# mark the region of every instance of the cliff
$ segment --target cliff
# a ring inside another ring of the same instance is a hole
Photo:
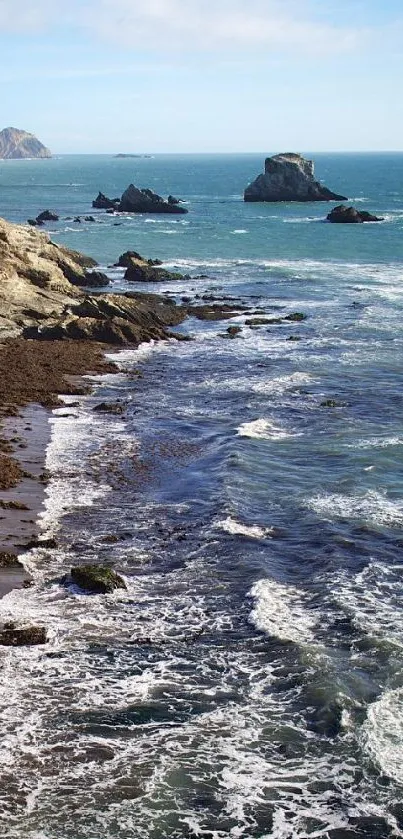
[[[244,193],[244,201],[249,202],[270,202],[291,201],[295,202],[328,201],[333,200],[340,201],[347,200],[344,196],[334,193],[314,179],[314,164],[300,155],[292,153],[284,153],[265,159],[265,172],[257,177],[246,189]]]
[[[51,242],[46,234],[31,228],[13,224],[0,219],[0,340],[19,336],[42,339],[54,339],[75,338],[120,345],[168,337],[167,326],[175,325],[185,319],[187,313],[172,305],[164,305],[164,301],[152,296],[136,299],[131,296],[108,294],[89,296],[78,284],[86,284],[87,269],[97,264],[89,257]]]
[[[10,127],[3,129],[0,133],[0,159],[46,158],[52,157],[50,150],[43,145],[35,136],[23,130]]]

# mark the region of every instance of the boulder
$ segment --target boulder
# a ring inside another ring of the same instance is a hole
[[[15,647],[20,646],[30,646],[39,645],[47,643],[47,635],[46,628],[42,626],[31,626],[19,628],[13,623],[11,622],[4,625],[3,629],[0,632],[0,645],[5,646],[11,646]]]
[[[178,199],[172,195],[169,195],[167,200],[169,204],[174,205],[176,205],[180,203],[180,199]]]
[[[117,589],[126,589],[126,585],[122,577],[112,569],[108,567],[96,565],[85,565],[71,568],[71,575],[72,581],[82,589],[88,592],[95,593],[109,593]]]
[[[359,211],[352,206],[347,206],[342,204],[334,208],[327,216],[327,221],[333,223],[337,223],[360,224],[366,222],[379,222],[385,220],[366,211]]]
[[[185,208],[179,206],[175,203],[170,203],[151,190],[147,189],[140,189],[131,183],[122,195],[118,209],[122,212],[153,213],[184,214],[188,212]]]
[[[92,206],[97,209],[116,209],[119,204],[120,198],[110,199],[101,192],[99,192],[97,198],[92,202]]]
[[[116,415],[120,415],[124,414],[125,410],[125,406],[118,402],[103,402],[96,405],[92,410],[97,413],[104,413]]]
[[[183,280],[184,276],[177,272],[171,272],[154,265],[151,260],[145,260],[136,256],[127,257],[127,268],[124,277],[128,282],[134,282],[138,283],[149,282],[159,282]]]
[[[292,153],[283,153],[265,159],[265,172],[257,177],[246,189],[244,193],[244,201],[249,202],[272,202],[289,201],[296,202],[329,201],[333,200],[340,201],[347,200],[344,196],[334,193],[314,179],[314,164],[300,155]]]
[[[139,260],[152,266],[158,266],[162,265],[162,261],[158,259],[146,259],[139,254],[138,252],[134,251],[127,251],[121,254],[117,262],[114,267],[125,267],[127,268],[131,266],[133,260]]]
[[[36,218],[36,222],[39,224],[43,222],[50,221],[57,221],[59,220],[59,216],[55,213],[47,209],[47,210],[42,211]]]

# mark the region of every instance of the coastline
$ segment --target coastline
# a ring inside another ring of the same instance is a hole
[[[47,478],[45,471],[46,450],[51,437],[50,417],[52,407],[63,408],[63,401],[57,397],[69,394],[84,394],[91,390],[90,385],[81,378],[85,374],[112,372],[117,368],[104,357],[110,347],[76,341],[56,342],[39,342],[17,339],[0,345],[0,367],[3,416],[0,429],[3,453],[0,457],[0,553],[13,557],[12,561],[0,567],[0,599],[14,589],[29,585],[30,578],[19,558],[39,536],[39,517],[44,501]],[[14,362],[10,365],[10,352]],[[15,375],[19,367],[21,376]],[[9,396],[10,401],[6,401],[5,394]]]

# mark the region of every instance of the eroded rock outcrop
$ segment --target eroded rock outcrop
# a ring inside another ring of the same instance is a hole
[[[0,131],[0,159],[49,158],[52,156],[50,150],[43,145],[34,135],[25,131],[11,127],[8,127]]]
[[[23,336],[27,338],[50,340],[78,339],[120,345],[170,337],[167,327],[176,325],[185,319],[186,313],[174,304],[170,305],[151,295],[88,295],[81,287],[89,281],[99,286],[105,275],[91,270],[96,264],[93,259],[75,251],[53,244],[47,235],[37,230],[12,224],[0,219],[0,338]],[[147,269],[158,270],[143,260]]]
[[[292,153],[283,153],[265,159],[265,172],[257,177],[246,189],[244,193],[244,201],[249,202],[274,202],[291,201],[295,202],[328,201],[334,200],[339,201],[348,200],[343,196],[335,193],[314,179],[314,164],[300,155]]]

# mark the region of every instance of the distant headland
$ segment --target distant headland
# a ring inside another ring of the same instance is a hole
[[[40,158],[52,158],[51,151],[46,147],[32,134],[24,130],[18,129],[12,127],[8,127],[0,131],[0,159],[17,159]]]

